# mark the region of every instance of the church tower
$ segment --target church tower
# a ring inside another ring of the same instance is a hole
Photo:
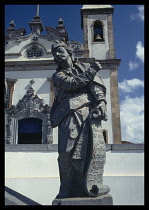
[[[118,67],[120,64],[121,59],[116,59],[116,54],[114,46],[113,26],[112,17],[114,9],[111,5],[83,5],[81,12],[81,28],[83,29],[84,43],[84,58],[86,58],[86,61],[92,58],[97,61],[99,61],[102,66],[102,70],[100,70],[99,74],[102,78],[105,85],[107,89],[107,103],[108,121],[103,123],[102,128],[103,126],[103,132],[106,142],[110,144],[118,144],[122,143],[121,139],[120,116],[119,106],[118,87]]]

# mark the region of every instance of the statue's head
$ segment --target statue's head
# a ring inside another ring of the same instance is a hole
[[[54,61],[60,65],[61,65],[61,63],[67,60],[68,60],[69,56],[70,57],[72,62],[75,60],[73,52],[67,45],[64,41],[59,40],[55,40],[52,45],[51,47],[51,51],[54,57]]]
[[[53,53],[58,47],[62,47],[67,48],[67,44],[63,41],[59,40],[54,40],[53,45],[52,43],[51,49],[52,55]]]

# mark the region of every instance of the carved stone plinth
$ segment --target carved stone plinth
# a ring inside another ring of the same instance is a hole
[[[58,199],[54,199],[52,203],[52,205],[88,205],[86,206],[91,205],[106,205],[104,206],[109,205],[113,205],[113,199],[111,195],[109,194],[107,194],[102,196],[96,197],[84,197],[72,198]]]

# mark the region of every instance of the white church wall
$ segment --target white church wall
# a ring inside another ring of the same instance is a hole
[[[46,151],[39,152],[33,151],[35,152],[6,152],[5,159],[6,157],[5,173],[6,177],[10,178],[13,177],[17,178],[22,177],[22,178],[40,177],[57,177],[58,175],[58,168],[57,161],[58,153],[56,152],[44,152]],[[13,163],[15,164],[10,164]]]
[[[5,174],[7,178],[16,177],[24,177],[22,178],[29,177],[55,177],[59,176],[58,172],[57,157],[58,156],[57,152],[51,151],[53,152],[47,151],[30,151],[10,152],[10,151],[5,153]],[[139,151],[109,151],[107,152],[106,153],[106,163],[104,169],[104,176],[143,176],[144,174],[144,153]]]
[[[11,151],[5,153],[5,185],[39,203],[43,205],[51,205],[53,200],[58,192],[60,182],[59,179],[59,175],[57,159],[58,155],[57,152],[51,151],[38,151],[10,152]],[[124,151],[107,151],[106,162],[104,170],[104,184],[109,185],[111,190],[110,193],[113,197],[113,205],[144,205],[144,154],[143,150],[126,150]]]
[[[51,78],[53,73],[56,71],[52,70],[39,70],[37,71],[10,71],[5,73],[5,77],[8,78],[14,79],[18,79],[19,80],[15,83],[13,96],[12,100],[12,104],[15,105],[16,105],[21,98],[25,95],[29,87],[29,82],[32,78],[35,82],[33,85],[34,91],[35,89],[35,94],[37,94],[40,98],[44,100],[44,103],[49,105],[50,99],[50,83],[47,79],[47,78]]]
[[[111,74],[110,70],[106,69],[108,70],[100,70],[98,73],[101,77],[106,88],[106,92],[107,108],[108,120],[106,121],[102,121],[102,129],[104,129],[108,130],[108,144],[112,144],[113,142],[113,138],[112,125],[111,127],[112,123],[112,119],[111,106],[111,102],[110,87],[110,72]]]
[[[54,128],[53,129],[53,144],[58,144],[58,127]]]

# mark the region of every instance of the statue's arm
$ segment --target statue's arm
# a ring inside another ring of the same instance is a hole
[[[89,69],[88,69],[84,72],[81,74],[77,76],[71,76],[65,75],[62,71],[60,72],[56,72],[52,77],[53,82],[55,86],[61,87],[61,88],[69,91],[70,90],[75,90],[81,87],[85,86],[94,79],[95,73],[96,75],[97,70],[95,70],[91,68]]]

